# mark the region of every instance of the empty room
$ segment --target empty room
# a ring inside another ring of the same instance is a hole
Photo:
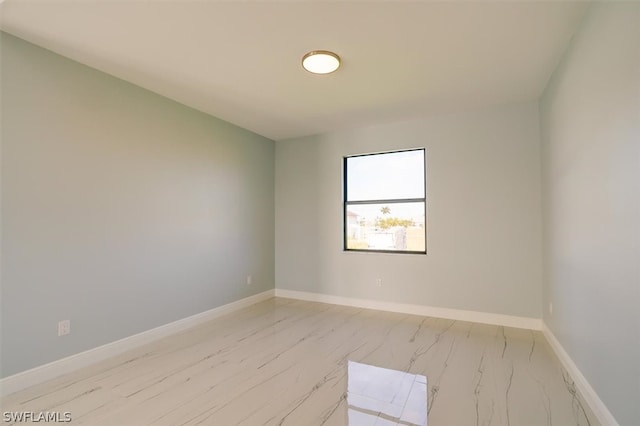
[[[339,1],[335,2],[0,0],[0,162],[1,166],[0,389],[2,424],[152,425],[547,426],[640,426],[640,1]]]

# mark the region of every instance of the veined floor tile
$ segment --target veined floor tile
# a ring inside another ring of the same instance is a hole
[[[573,382],[554,356],[540,332],[277,298],[273,298],[97,364],[10,395],[2,401],[2,412],[70,412],[73,424],[84,425],[337,425],[342,426],[421,425],[426,423],[430,426],[503,425],[533,426],[544,425],[598,425],[597,421],[575,390]]]

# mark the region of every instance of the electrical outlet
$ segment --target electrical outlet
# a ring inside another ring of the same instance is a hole
[[[70,329],[70,320],[63,320],[58,322],[58,336],[62,336],[65,335],[70,334],[71,330]]]
[[[377,286],[380,287],[382,286],[382,280],[381,278],[377,278],[376,281]]]
[[[247,285],[251,285],[252,283],[252,275],[248,275],[246,281]]]

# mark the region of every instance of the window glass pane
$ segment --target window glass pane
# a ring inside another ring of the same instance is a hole
[[[347,205],[346,219],[347,225],[347,249],[383,250],[400,251],[410,251],[425,252],[425,202],[419,202],[409,203],[367,204]]]
[[[379,200],[398,199],[425,198],[424,150],[409,151],[353,157],[347,157],[347,201]]]

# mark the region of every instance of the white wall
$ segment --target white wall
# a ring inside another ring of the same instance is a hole
[[[274,142],[27,43],[1,32],[2,74],[2,200],[1,373],[6,376],[273,288],[274,284]],[[57,321],[70,318],[72,334],[57,338]],[[246,286],[246,274],[253,274],[253,286]]]
[[[276,288],[350,297],[540,318],[541,314],[541,234],[539,125],[537,102],[381,125],[286,141],[276,142]],[[412,255],[342,252],[342,157],[349,155],[415,147],[427,147],[428,255]],[[384,280],[380,289],[375,283],[377,276]]]
[[[640,417],[640,26],[640,3],[605,2],[593,4],[563,61],[553,76],[541,103],[541,114],[543,149],[543,183],[545,276],[544,306],[546,323],[594,389],[621,425],[638,424]],[[553,315],[547,308],[553,303]]]

